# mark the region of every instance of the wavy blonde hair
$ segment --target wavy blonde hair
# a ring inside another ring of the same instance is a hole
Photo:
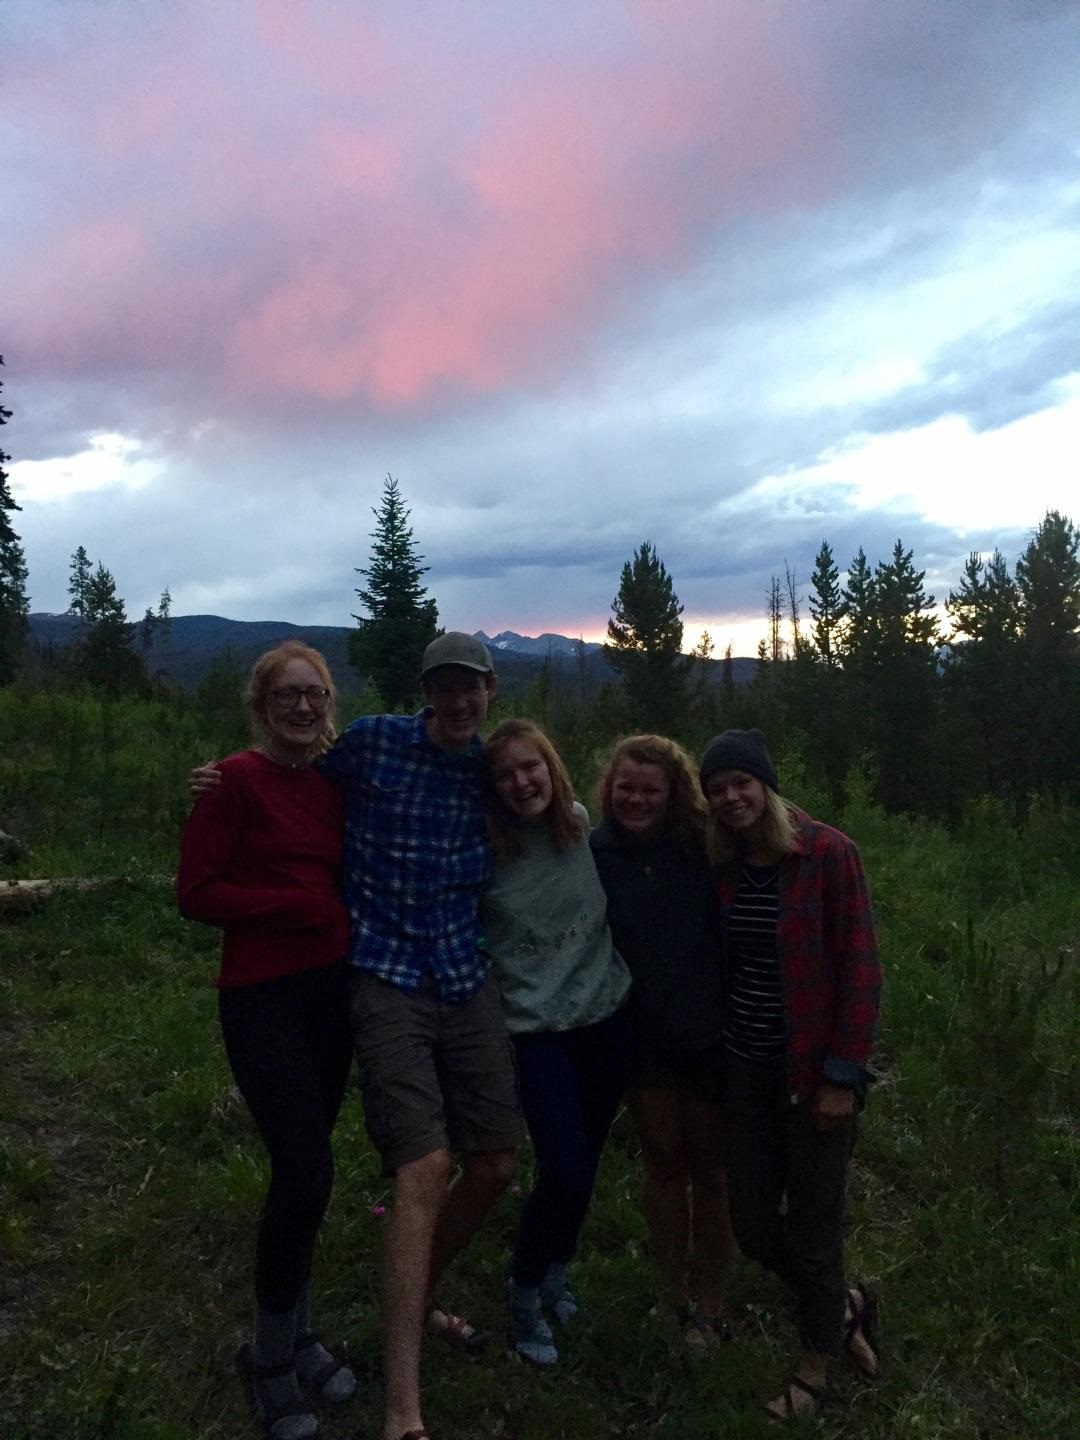
[[[754,828],[754,838],[778,860],[795,848],[798,822],[794,808],[766,783],[762,781],[765,797],[765,811]],[[709,813],[706,831],[706,846],[709,859],[714,866],[721,867],[731,863],[743,850],[746,838],[723,824],[716,815]]]
[[[532,721],[522,717],[511,717],[500,722],[486,739],[484,750],[487,772],[487,821],[489,837],[498,859],[504,862],[517,858],[522,854],[521,823],[506,807],[496,792],[492,777],[492,766],[501,747],[514,740],[521,740],[535,748],[548,769],[552,792],[551,802],[543,817],[554,845],[561,850],[570,849],[582,839],[582,829],[573,812],[574,800],[571,782],[564,764],[547,735]]]
[[[336,687],[326,661],[320,652],[299,641],[287,640],[263,654],[255,661],[244,690],[243,696],[253,736],[257,739],[265,741],[268,735],[267,718],[271,692],[288,663],[295,659],[306,661],[316,670],[329,694],[323,713],[325,725],[317,741],[310,747],[312,758],[324,753],[334,742],[337,735],[332,722],[337,699]]]
[[[653,734],[641,734],[624,738],[616,743],[597,781],[595,794],[597,805],[607,822],[617,825],[612,804],[612,792],[617,768],[623,760],[658,766],[666,777],[669,787],[667,826],[677,842],[689,852],[704,846],[707,815],[707,806],[698,783],[696,771],[686,751],[676,742],[666,737]]]

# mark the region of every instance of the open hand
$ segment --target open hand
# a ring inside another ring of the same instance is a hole
[[[824,1080],[819,1087],[812,1102],[811,1114],[812,1122],[815,1128],[822,1131],[834,1128],[843,1121],[854,1114],[855,1098],[853,1090]]]
[[[207,793],[221,782],[221,776],[215,760],[210,760],[192,769],[188,776],[188,785],[193,801],[197,801],[201,796]]]

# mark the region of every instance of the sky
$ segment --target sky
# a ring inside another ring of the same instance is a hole
[[[860,546],[874,564],[901,539],[941,602],[970,554],[1000,548],[1012,563],[1048,508],[1080,518],[1080,4],[1071,0],[248,0],[5,0],[0,10],[0,157],[5,219],[0,231],[0,376],[12,418],[3,433],[35,610],[66,610],[69,557],[79,544],[111,570],[134,617],[169,587],[175,613],[349,625],[385,476],[397,477],[445,626],[602,638],[623,565],[645,539],[657,548],[683,605],[687,649],[707,627],[719,652],[754,653],[772,577],[790,568],[803,592],[824,539],[843,572]]]

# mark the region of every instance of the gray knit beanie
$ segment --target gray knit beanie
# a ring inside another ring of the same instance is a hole
[[[738,770],[756,777],[775,791],[779,790],[777,775],[767,749],[763,732],[757,728],[745,730],[730,729],[713,738],[706,748],[700,765],[699,778],[703,791],[709,777],[720,770]]]

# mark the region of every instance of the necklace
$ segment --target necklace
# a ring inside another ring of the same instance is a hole
[[[300,760],[292,760],[284,759],[273,753],[268,746],[257,747],[257,752],[267,758],[280,767],[295,770],[306,768],[310,762],[310,756]]]

